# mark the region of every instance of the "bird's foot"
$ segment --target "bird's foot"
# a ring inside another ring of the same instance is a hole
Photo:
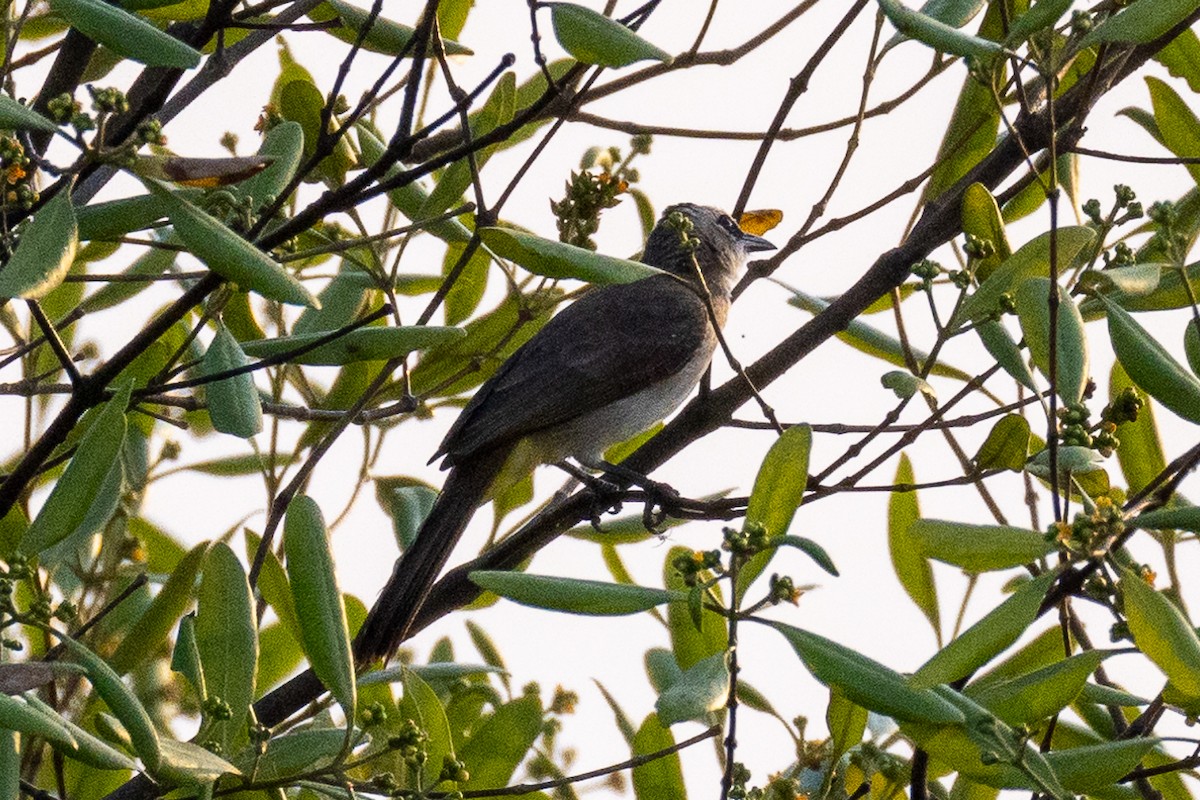
[[[558,464],[561,468],[589,489],[592,495],[592,502],[589,515],[590,525],[598,532],[604,532],[601,523],[603,515],[607,513],[618,513],[622,507],[621,498],[624,492],[623,487],[600,476],[593,475],[576,467],[568,462]]]

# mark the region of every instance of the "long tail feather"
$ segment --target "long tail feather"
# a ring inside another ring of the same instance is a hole
[[[388,659],[411,633],[413,622],[453,549],[507,458],[507,448],[498,448],[489,452],[476,454],[452,469],[439,496],[413,544],[396,563],[393,573],[356,637],[354,647],[356,661],[363,666],[379,658]]]

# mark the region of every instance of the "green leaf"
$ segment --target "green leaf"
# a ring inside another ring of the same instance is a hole
[[[155,773],[156,779],[169,785],[198,786],[212,783],[225,774],[240,774],[239,770],[232,764],[201,746],[190,742],[165,739],[162,742],[162,759]]]
[[[686,593],[640,586],[504,571],[473,571],[468,576],[478,586],[522,605],[577,614],[604,616],[620,616],[638,613],[663,604],[687,602]]]
[[[911,347],[906,348],[898,339],[859,319],[850,321],[845,330],[837,332],[838,339],[858,351],[879,359],[895,366],[908,368],[910,354],[920,370],[925,368],[929,358],[927,353]],[[786,287],[793,295],[788,299],[789,304],[815,315],[825,310],[830,304],[829,300],[804,293],[792,287]],[[950,378],[964,382],[971,380],[973,375],[939,360],[928,367],[931,375]]]
[[[1054,25],[1072,4],[1073,0],[1039,0],[1014,21],[1004,42],[1005,48],[1014,49],[1022,44],[1039,31],[1048,30],[1053,30]]]
[[[57,481],[39,512],[26,531],[19,548],[21,553],[31,557],[40,553],[73,533],[84,521],[93,503],[100,494],[114,464],[119,458],[126,431],[125,411],[130,399],[131,386],[127,383],[109,400],[80,440],[75,453],[67,467]]]
[[[922,519],[914,521],[909,530],[909,541],[928,557],[959,567],[969,572],[984,572],[1008,569],[1033,562],[1053,552],[1055,545],[1038,532],[1020,527],[993,525],[976,525],[933,519]]]
[[[928,0],[918,9],[921,13],[954,28],[961,28],[971,21],[985,5],[985,0]],[[881,51],[881,55],[908,38],[903,33],[896,33],[885,45]]]
[[[542,731],[543,709],[537,695],[527,695],[499,706],[492,715],[474,728],[469,738],[458,751],[458,757],[466,766],[471,778],[458,785],[461,791],[493,788],[507,785],[518,767],[527,755]]]
[[[1081,402],[1089,378],[1089,364],[1087,342],[1082,316],[1067,292],[1055,284],[1059,303],[1057,313],[1056,342],[1049,342],[1050,322],[1048,303],[1051,281],[1047,278],[1030,278],[1019,285],[1015,293],[1015,307],[1033,363],[1050,379],[1050,353],[1052,348],[1056,354],[1056,385],[1058,394],[1067,405]]]
[[[788,641],[814,677],[828,687],[835,687],[854,703],[862,707],[896,719],[951,725],[963,724],[963,713],[928,688],[915,688],[900,674],[878,662],[824,637],[783,623],[767,621],[763,623],[779,631]]]
[[[987,58],[1003,52],[1003,48],[994,41],[966,34],[947,24],[924,14],[910,9],[897,0],[878,0],[881,9],[898,31],[929,46],[936,51],[966,57]]]
[[[479,234],[484,243],[496,254],[513,261],[532,273],[556,279],[576,279],[601,284],[629,283],[661,273],[658,269],[639,262],[607,256],[582,248],[560,242],[549,240],[511,229],[490,227],[480,229]]]
[[[1002,215],[1005,222],[1011,224],[1034,213],[1044,205],[1047,199],[1047,193],[1044,187],[1049,184],[1052,178],[1056,178],[1063,194],[1074,205],[1078,182],[1079,160],[1077,154],[1069,151],[1058,156],[1053,166],[1046,164],[1038,173],[1038,177],[1028,182],[1025,187],[1005,203],[1002,209]]]
[[[636,800],[686,800],[687,795],[684,783],[681,760],[678,752],[670,752],[666,755],[639,764],[632,769],[633,792]],[[632,754],[636,757],[668,750],[675,745],[675,740],[669,729],[661,722],[657,714],[649,714],[635,734],[632,745]]]
[[[1082,274],[1078,282],[1079,287],[1127,297],[1137,297],[1151,294],[1160,284],[1164,270],[1169,269],[1169,265],[1156,263],[1142,263],[1124,267],[1117,267],[1100,270],[1090,270]]]
[[[439,215],[461,201],[464,193],[473,183],[472,158],[463,157],[448,166],[432,191],[422,204],[418,213],[418,219],[425,219]],[[506,72],[497,82],[480,112],[472,119],[470,125],[472,138],[477,139],[486,135],[496,128],[511,121],[515,112],[516,83],[514,73]],[[499,145],[491,145],[474,154],[473,161],[476,171],[481,170]]]
[[[679,722],[702,718],[707,713],[721,709],[725,704],[730,688],[730,676],[727,653],[719,653],[698,662],[680,675],[678,679],[660,695],[655,705],[659,720],[665,725],[669,726]]]
[[[77,223],[69,192],[64,188],[40,209],[29,224],[23,228],[16,250],[0,271],[0,298],[16,298],[37,299],[43,297],[63,281],[75,258],[79,240]]]
[[[999,419],[992,428],[973,460],[979,470],[1003,469],[1020,472],[1023,468],[1029,454],[1029,446],[1031,439],[1030,425],[1026,418],[1017,414],[1007,414]]]
[[[1160,343],[1121,307],[1106,300],[1105,304],[1111,341],[1118,360],[1135,385],[1181,417],[1192,422],[1200,423],[1200,380],[1180,365]]]
[[[253,749],[244,750],[235,760],[243,772],[252,772],[257,780],[265,782],[286,780],[307,772],[328,767],[343,749],[346,740],[345,731],[338,728],[307,728],[272,737],[266,744],[266,752],[260,755]]]
[[[30,709],[41,713],[58,725],[64,726],[75,741],[75,748],[63,748],[56,746],[63,753],[78,761],[100,770],[137,770],[137,763],[125,753],[114,748],[96,736],[88,732],[71,721],[61,716],[59,712],[37,698],[36,693],[26,691],[23,696]],[[126,735],[126,742],[131,749],[133,744]]]
[[[839,577],[840,573],[826,550],[817,543],[805,537],[788,535],[771,540],[771,544],[781,547],[793,547],[799,550],[813,560],[820,568],[833,577]]]
[[[931,565],[918,543],[910,533],[911,526],[921,517],[917,491],[895,491],[889,495],[888,515],[888,543],[893,568],[902,587],[928,620],[939,642],[941,641],[940,613],[936,585]],[[915,483],[915,477],[911,462],[907,455],[902,452],[893,483],[911,485]]]
[[[253,697],[258,651],[253,600],[243,567],[231,549],[225,543],[217,543],[210,550],[205,563],[198,596],[198,609],[195,621],[195,640],[201,663],[207,698],[219,698],[228,705],[231,715],[227,720],[212,720],[209,737],[222,743],[226,752],[232,752],[232,747],[247,741],[246,717]]]
[[[209,548],[209,542],[203,542],[192,548],[176,567],[153,600],[126,634],[110,659],[113,668],[120,674],[125,674],[144,663],[156,654],[191,603],[195,590],[195,580]]]
[[[1106,654],[1092,649],[1036,671],[1011,680],[992,684],[980,691],[974,692],[968,687],[965,694],[1010,725],[1030,725],[1060,711],[1073,701],[1082,690],[1088,678],[1099,666]]]
[[[301,164],[304,144],[304,132],[302,126],[295,121],[285,120],[268,131],[257,151],[258,155],[272,159],[271,163],[260,173],[238,184],[235,191],[239,196],[253,198],[253,207],[257,210],[264,208],[269,202],[277,198],[290,181]]]
[[[195,611],[183,616],[180,621],[170,664],[171,670],[180,674],[188,680],[200,698],[207,697],[207,693],[195,634]]]
[[[971,674],[1016,641],[1033,622],[1050,586],[1056,577],[1056,573],[1048,570],[1037,578],[1024,584],[1008,598],[923,664],[912,677],[912,684],[918,687],[930,687],[942,683],[950,683]]]
[[[996,320],[984,320],[976,325],[975,330],[988,352],[1011,377],[1023,386],[1034,392],[1038,392],[1038,387],[1021,351],[1002,323]]]
[[[882,374],[880,380],[882,386],[892,390],[899,399],[906,400],[920,393],[933,400],[937,399],[936,391],[933,386],[923,379],[905,370],[894,370]]]
[[[285,519],[284,544],[292,595],[304,647],[314,672],[342,707],[348,719],[354,720],[357,701],[354,664],[345,609],[336,577],[333,559],[323,518],[316,502],[306,495],[297,495],[288,506]]]
[[[479,246],[472,254],[447,293],[444,301],[446,322],[450,325],[457,325],[469,319],[475,312],[484,295],[487,285],[492,258],[487,249]],[[465,251],[465,245],[454,243],[447,246],[442,269],[443,276],[448,276]]]
[[[843,754],[862,743],[868,720],[869,712],[848,699],[843,691],[836,687],[829,687],[830,697],[825,716],[832,746],[829,762],[837,763]]]
[[[79,239],[87,241],[114,239],[132,232],[145,229],[167,216],[160,199],[154,194],[143,194],[110,201],[89,204],[76,210]],[[161,253],[173,259],[175,253],[151,248],[150,253]]]
[[[1140,0],[1108,18],[1089,32],[1080,43],[1079,47],[1089,47],[1097,43],[1115,41],[1139,43],[1148,43],[1165,34],[1195,11],[1195,3],[1191,0]]]
[[[405,668],[403,674],[403,696],[398,706],[401,718],[414,720],[427,734],[425,745],[427,757],[423,769],[425,786],[433,786],[437,784],[445,757],[453,753],[454,748],[450,725],[440,698],[433,688],[414,670]]]
[[[1029,278],[1048,276],[1050,271],[1050,250],[1051,232],[1046,232],[1026,243],[1001,264],[962,305],[954,317],[952,326],[958,326],[968,321],[975,322],[989,316],[1000,309],[1000,295],[1013,292]],[[1085,226],[1060,227],[1056,232],[1057,240],[1058,272],[1062,274],[1080,251],[1092,244],[1096,232]]]
[[[685,670],[707,657],[725,652],[728,646],[728,631],[726,619],[715,611],[704,607],[694,608],[690,602],[672,602],[667,607],[667,623],[671,641],[671,649],[678,667]],[[684,547],[673,547],[668,550],[664,562],[664,584],[674,596],[683,596],[689,600],[693,597],[703,599],[702,595],[686,585],[683,576],[673,563],[679,558],[694,558],[694,552]],[[712,579],[711,573],[701,572],[696,577],[701,583]],[[722,598],[715,585],[711,590],[719,603]],[[694,615],[696,610],[699,614],[699,619]]]
[[[70,752],[77,749],[78,744],[70,729],[66,726],[65,721],[39,712],[24,701],[16,699],[4,693],[0,693],[0,728],[42,737],[60,751]]]
[[[1145,529],[1156,530],[1185,530],[1195,532],[1200,532],[1200,507],[1196,506],[1178,508],[1160,509],[1142,514],[1130,520],[1129,524]]]
[[[383,361],[400,357],[414,351],[429,349],[464,338],[466,331],[461,328],[432,326],[404,326],[400,327],[364,327],[351,331],[329,343],[288,359],[289,363],[323,366],[338,366],[361,361]],[[274,357],[302,348],[328,335],[329,331],[318,331],[312,333],[243,342],[240,347],[246,354],[256,358]]]
[[[316,154],[321,133],[322,113],[325,103],[325,96],[315,84],[310,76],[297,79],[289,77],[296,73],[282,72],[276,85],[278,97],[278,111],[284,119],[298,123],[305,134],[301,162],[306,162]],[[354,156],[344,136],[335,143],[333,152],[319,162],[316,172],[337,185],[343,183],[348,169],[354,165]]]
[[[251,373],[247,373],[205,384],[205,392],[209,414],[214,428],[220,432],[248,439],[262,431],[262,413],[261,402]],[[206,376],[245,366],[248,362],[243,351],[236,340],[224,325],[218,325],[215,337],[206,352],[201,365],[201,374]]]
[[[748,503],[743,530],[749,531],[753,526],[761,529],[768,538],[782,537],[786,534],[801,503],[807,484],[809,459],[812,443],[812,428],[805,424],[790,427],[774,442],[760,465]],[[737,578],[738,596],[744,595],[746,590],[768,565],[776,550],[769,548],[751,558],[739,571]]]
[[[0,93],[0,128],[8,130],[32,130],[53,133],[58,130],[57,124],[31,108],[12,98],[7,95]]]
[[[191,69],[199,64],[201,55],[198,51],[155,27],[145,20],[118,7],[99,0],[50,0],[50,9],[89,38],[103,45],[119,55],[149,66]]]
[[[1182,32],[1155,54],[1154,58],[1167,69],[1172,76],[1186,80],[1190,89],[1194,92],[1200,92],[1200,39],[1192,28]]]
[[[1164,144],[1175,155],[1181,158],[1193,158],[1200,155],[1200,122],[1189,106],[1170,85],[1154,77],[1146,77],[1146,82],[1150,92],[1155,122]],[[1200,183],[1200,164],[1184,164],[1194,180]]]
[[[1184,336],[1184,346],[1185,356],[1192,371],[1195,375],[1200,376],[1200,322],[1194,319],[1187,321]]]
[[[655,60],[666,63],[672,62],[672,56],[646,41],[621,23],[583,6],[562,2],[542,3],[551,8],[553,28],[558,41],[567,52],[580,62],[608,67],[623,67],[642,60]]]
[[[1129,630],[1142,653],[1148,658],[1167,676],[1173,687],[1189,699],[1200,698],[1200,642],[1195,629],[1177,606],[1161,593],[1155,590],[1139,575],[1124,571],[1120,583]]]
[[[1012,252],[998,204],[992,194],[983,184],[973,183],[964,191],[961,209],[963,231],[964,235],[972,235],[983,241],[991,242],[994,252],[988,257],[975,260],[974,265],[975,274],[980,281],[985,280]]]
[[[339,0],[329,0],[308,13],[309,18],[318,23],[340,18],[340,24],[322,29],[347,44],[355,44],[369,20],[368,11]],[[391,56],[397,56],[404,52],[415,32],[414,28],[386,19],[380,14],[372,22],[361,42],[362,49]],[[446,55],[472,55],[473,51],[460,43],[442,38],[442,45]],[[432,48],[426,48],[426,58],[432,57]],[[416,53],[414,48],[408,51],[407,56],[412,58]]]
[[[377,501],[392,519],[394,533],[402,551],[411,546],[438,496],[437,490],[408,478],[377,478],[375,481]]]
[[[298,280],[268,256],[222,223],[185,199],[179,197],[152,181],[146,185],[162,200],[175,231],[191,253],[220,275],[244,288],[283,303],[298,305],[319,306],[318,302]]]
[[[136,754],[152,773],[158,768],[161,756],[161,743],[156,730],[146,709],[137,697],[122,681],[119,675],[101,658],[83,645],[68,637],[60,635],[60,640],[76,662],[83,666],[95,691],[104,701],[129,734]]]

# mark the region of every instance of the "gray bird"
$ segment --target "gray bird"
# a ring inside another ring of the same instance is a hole
[[[559,313],[513,355],[477,391],[449,431],[432,460],[443,457],[442,468],[450,470],[441,493],[411,547],[404,553],[355,640],[355,655],[360,665],[390,656],[408,636],[415,617],[469,521],[500,475],[522,477],[538,465],[573,460],[591,468],[603,468],[602,453],[610,446],[642,432],[667,416],[686,399],[708,366],[717,343],[693,260],[700,266],[718,325],[724,325],[733,284],[749,253],[775,248],[767,239],[743,232],[731,216],[711,207],[681,204],[668,208],[647,239],[642,261],[669,274],[591,290]],[[676,211],[691,221],[696,250],[685,249],[678,225],[667,221]]]

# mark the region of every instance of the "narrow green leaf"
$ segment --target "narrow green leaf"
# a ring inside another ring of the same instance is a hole
[[[1196,532],[1200,532],[1200,506],[1188,506],[1179,508],[1160,509],[1142,514],[1130,520],[1130,524],[1146,529],[1155,530],[1175,529]]]
[[[961,306],[952,324],[956,326],[968,321],[978,321],[1000,310],[1000,299],[1002,294],[1013,292],[1029,278],[1048,276],[1050,271],[1049,259],[1051,232],[1046,232],[1023,245],[998,267]],[[1060,227],[1057,231],[1058,272],[1062,274],[1079,252],[1092,243],[1096,232],[1085,226]]]
[[[1170,85],[1160,79],[1149,76],[1145,78],[1150,94],[1156,127],[1162,138],[1163,143],[1174,155],[1185,159],[1200,156],[1200,122],[1189,106]],[[1194,180],[1200,183],[1200,164],[1184,164]]]
[[[58,126],[51,120],[45,117],[36,111],[7,95],[0,93],[0,128],[11,130],[33,130],[52,133],[58,131]]]
[[[443,173],[432,191],[422,204],[418,213],[418,219],[425,219],[439,215],[459,202],[474,180],[471,159],[463,158],[450,164]],[[470,124],[472,138],[477,139],[489,133],[497,127],[511,121],[515,112],[516,92],[515,74],[507,71],[497,82],[481,110],[471,119]],[[475,170],[481,170],[499,145],[492,145],[476,153],[473,158]]]
[[[116,749],[64,717],[57,711],[39,699],[33,691],[23,693],[23,697],[31,709],[41,713],[51,719],[57,725],[64,725],[76,743],[75,749],[61,748],[61,752],[78,761],[100,770],[137,770],[137,763],[124,752]],[[126,733],[125,743],[132,751],[133,745]],[[113,720],[116,725],[121,724]]]
[[[210,785],[224,774],[240,774],[239,770],[232,764],[201,746],[190,742],[165,739],[162,742],[162,759],[155,773],[155,777],[168,785],[199,786]]]
[[[973,460],[979,470],[1004,469],[1018,472],[1022,470],[1028,457],[1031,434],[1029,422],[1025,417],[1017,414],[1008,414],[998,420],[989,433]]]
[[[971,21],[985,5],[985,0],[928,0],[919,8],[919,12],[954,28],[961,28]],[[881,51],[881,55],[900,43],[909,39],[904,34],[897,32],[884,46]]]
[[[921,517],[917,491],[895,491],[889,495],[888,515],[888,535],[889,551],[893,567],[901,586],[929,621],[939,642],[941,638],[940,614],[937,591],[931,565],[910,532],[911,526]],[[911,462],[907,455],[902,453],[893,482],[899,485],[916,483]]]
[[[218,698],[228,705],[231,715],[227,720],[214,720],[210,729],[210,737],[222,743],[227,753],[247,740],[246,720],[250,703],[253,699],[258,650],[255,622],[254,605],[244,569],[232,550],[225,543],[217,543],[210,550],[206,559],[198,595],[198,609],[195,621],[195,640],[201,664],[207,698]]]
[[[868,720],[869,712],[848,699],[843,691],[836,687],[829,687],[830,697],[825,716],[832,746],[830,757],[831,763],[837,763],[842,755],[852,748],[862,743]]]
[[[1072,4],[1074,0],[1038,0],[1028,10],[1014,21],[1004,43],[1005,47],[1012,49],[1022,44],[1037,32],[1053,28],[1059,19],[1068,9]]]
[[[304,141],[303,127],[297,122],[286,120],[267,131],[257,151],[258,155],[272,159],[271,163],[261,172],[237,185],[236,191],[239,196],[253,198],[255,209],[260,209],[277,198],[279,194],[291,180],[301,163]]]
[[[185,677],[191,684],[197,695],[202,699],[208,697],[195,634],[195,611],[183,616],[180,621],[170,664],[171,669]]]
[[[50,9],[86,36],[103,45],[119,55],[149,66],[189,69],[196,67],[200,63],[201,54],[181,41],[155,27],[143,19],[103,0],[50,0]]]
[[[126,429],[125,411],[130,399],[131,385],[127,383],[109,400],[81,439],[74,455],[26,532],[20,544],[19,551],[28,556],[36,555],[70,535],[83,523],[93,503],[99,495],[115,461],[119,460]]]
[[[1056,375],[1057,393],[1067,405],[1081,402],[1089,377],[1089,364],[1087,342],[1082,316],[1068,293],[1059,286],[1053,288],[1058,294],[1056,342],[1049,342],[1050,320],[1048,303],[1051,281],[1047,278],[1031,278],[1018,285],[1015,294],[1016,310],[1033,363],[1049,378],[1050,354],[1052,348],[1056,354]]]
[[[906,348],[898,339],[859,319],[850,321],[845,330],[837,333],[837,338],[854,349],[898,367],[908,367],[910,355],[920,369],[925,369],[929,356],[923,351],[910,347]],[[792,294],[789,304],[815,315],[825,310],[830,304],[829,300],[804,293],[792,287],[787,287]],[[928,367],[931,375],[950,378],[964,382],[970,381],[973,375],[939,360]]]
[[[93,687],[128,732],[136,754],[153,774],[161,760],[161,744],[158,734],[146,709],[134,693],[122,681],[119,675],[104,660],[87,648],[73,639],[60,635],[60,640],[70,652],[74,660],[83,666]]]
[[[974,691],[967,686],[966,694],[1009,725],[1031,725],[1058,712],[1072,702],[1082,690],[1088,678],[1099,666],[1106,654],[1093,650],[1079,654],[1020,677],[991,685],[980,691]]]
[[[15,252],[0,271],[0,299],[21,297],[28,299],[42,298],[62,282],[75,258],[79,239],[77,222],[69,191],[63,189],[42,207],[23,230]]]
[[[636,765],[631,772],[635,800],[663,800],[668,797],[674,800],[686,800],[687,795],[684,783],[681,760],[678,752],[671,752],[667,755]],[[675,740],[669,729],[661,722],[657,714],[650,714],[645,719],[633,739],[632,752],[633,756],[646,755],[671,749],[675,744]]]
[[[991,242],[993,249],[992,255],[975,261],[974,268],[977,279],[983,282],[1012,253],[999,207],[991,192],[981,183],[973,183],[964,191],[961,210],[964,235],[972,235],[983,241]]]
[[[1117,784],[1119,780],[1130,773],[1158,744],[1158,740],[1151,738],[1136,738],[1048,752],[1047,760],[1062,785],[1071,792],[1096,796]]]
[[[342,750],[346,742],[345,731],[339,728],[307,728],[272,737],[266,744],[266,752],[260,755],[254,751],[246,751],[235,760],[243,772],[252,772],[257,780],[265,782],[280,781],[329,766]]]
[[[472,730],[470,737],[458,751],[458,758],[464,762],[470,775],[469,780],[458,785],[462,791],[493,788],[507,785],[518,767],[528,754],[542,731],[543,711],[539,698],[535,695],[527,695],[499,706],[493,714]]]
[[[955,725],[964,723],[963,713],[929,689],[915,688],[900,674],[878,662],[822,636],[783,623],[763,622],[780,632],[788,641],[814,677],[826,686],[838,688],[849,700],[862,707],[899,720]]]
[[[671,642],[671,650],[678,668],[685,670],[707,657],[725,652],[728,646],[728,632],[727,621],[723,616],[708,608],[694,608],[690,602],[672,602],[667,607],[667,624]],[[681,595],[690,601],[693,597],[699,600],[705,599],[701,593],[697,592],[687,585],[681,572],[674,565],[676,560],[682,558],[693,558],[698,554],[684,547],[671,547],[664,558],[664,586],[675,596]],[[695,576],[699,583],[704,583],[713,577],[710,572],[702,572]],[[715,585],[710,591],[714,592],[718,603],[722,596]]]
[[[453,753],[454,749],[450,725],[440,698],[431,686],[414,670],[406,668],[403,673],[403,696],[397,707],[402,719],[413,719],[427,734],[425,745],[427,756],[423,769],[425,786],[435,786],[446,756]]]
[[[1194,628],[1175,604],[1150,586],[1138,575],[1127,571],[1122,574],[1120,582],[1129,629],[1138,647],[1167,677],[1175,688],[1188,698],[1200,698],[1200,641]]]
[[[144,194],[98,203],[92,203],[76,210],[79,238],[84,241],[109,240],[147,228],[166,217],[166,212],[160,199],[152,194]],[[150,253],[159,252],[174,258],[174,253],[153,248]]]
[[[21,790],[21,758],[17,748],[19,735],[16,731],[0,729],[0,793],[8,797],[18,797]]]
[[[748,504],[743,529],[748,531],[753,527],[759,528],[769,538],[781,537],[787,534],[795,514],[802,501],[807,484],[809,459],[812,443],[812,430],[810,426],[803,424],[790,427],[773,443],[758,470]],[[769,548],[751,558],[740,570],[737,577],[737,590],[740,597],[765,569],[774,555],[776,548]]]
[[[357,44],[362,31],[370,20],[368,11],[340,0],[329,0],[308,13],[309,18],[319,23],[339,18],[340,24],[325,28],[326,32],[349,44]],[[386,19],[382,15],[375,17],[360,46],[369,51],[397,57],[404,52],[415,32],[414,28]],[[473,51],[460,43],[447,39],[442,39],[442,46],[446,55],[472,55]],[[431,57],[433,49],[427,48],[425,57]],[[415,56],[415,48],[408,51],[408,57]],[[445,34],[446,28],[440,27]]]
[[[950,683],[971,674],[1016,641],[1033,622],[1049,588],[1057,574],[1048,570],[1037,578],[1024,584],[1008,598],[927,661],[912,677],[913,686],[930,687],[943,683]]]
[[[1164,270],[1169,268],[1168,265],[1156,263],[1142,263],[1129,266],[1087,271],[1080,276],[1078,286],[1124,297],[1138,297],[1151,294],[1160,284]]]
[[[213,426],[217,431],[244,438],[249,438],[262,431],[262,411],[261,402],[251,373],[244,373],[237,376],[209,383],[205,387],[208,410]],[[242,367],[249,363],[237,341],[224,325],[218,325],[216,333],[201,363],[201,374],[207,376]]]
[[[285,519],[284,544],[292,595],[305,650],[314,672],[342,707],[348,719],[354,720],[357,700],[353,658],[346,614],[322,515],[315,501],[304,495],[297,495],[288,506]]]
[[[839,577],[840,573],[828,553],[822,546],[808,538],[790,535],[771,540],[773,544],[782,547],[793,547],[801,551],[816,563],[825,572],[835,577]]]
[[[1185,357],[1194,375],[1200,376],[1200,322],[1193,318],[1187,322],[1184,335],[1184,345]]]
[[[698,662],[684,672],[667,690],[660,694],[655,706],[660,721],[667,726],[680,722],[701,718],[707,713],[718,710],[723,707],[729,694],[730,678],[727,653],[719,653]]]
[[[533,273],[556,279],[577,279],[600,284],[629,283],[661,273],[658,269],[639,262],[607,256],[582,248],[505,228],[481,228],[479,234],[485,244],[497,255],[511,260]]]
[[[1005,371],[1020,384],[1034,392],[1039,390],[1021,350],[1001,322],[994,320],[984,320],[975,326],[975,331],[989,353]]]
[[[209,542],[202,542],[191,549],[173,571],[151,603],[129,630],[110,659],[113,668],[120,674],[126,674],[157,654],[161,645],[166,642],[169,635],[191,603],[195,590],[195,580],[209,548]]]
[[[593,680],[613,714],[615,723],[626,743],[632,747],[636,733],[629,718],[609,690],[597,680]]]
[[[161,199],[176,232],[191,253],[220,275],[244,288],[283,303],[296,305],[319,306],[318,302],[298,280],[263,252],[198,207],[153,182],[147,182],[148,188]]]
[[[1119,306],[1107,301],[1105,304],[1111,341],[1119,361],[1135,385],[1181,417],[1192,422],[1200,423],[1200,381],[1175,360],[1166,349],[1127,312]]]
[[[1056,547],[1039,532],[1019,527],[994,525],[976,525],[933,519],[922,519],[914,521],[909,530],[909,541],[928,557],[959,567],[969,572],[981,572],[1003,570],[1033,562],[1053,552]]]
[[[663,604],[687,602],[686,593],[646,587],[505,571],[473,571],[468,576],[478,586],[522,605],[577,614],[605,616],[618,616],[638,613]]]
[[[1186,80],[1190,89],[1194,92],[1200,92],[1200,39],[1192,28],[1181,33],[1155,54],[1154,58],[1165,67],[1172,76]]]
[[[673,59],[669,54],[646,41],[625,26],[612,19],[583,6],[563,2],[543,3],[551,9],[553,26],[556,38],[565,50],[580,62],[609,67],[623,67],[642,60],[655,60],[668,63]]]
[[[377,500],[392,519],[394,533],[402,551],[407,549],[413,542],[438,495],[437,491],[431,487],[418,483],[412,479],[377,478],[375,482]]]
[[[1139,43],[1148,43],[1165,34],[1195,11],[1195,3],[1191,0],[1140,0],[1108,18],[1089,32],[1080,43],[1080,47],[1088,47],[1096,43],[1116,41]]]
[[[987,58],[1000,53],[1004,50],[997,42],[966,34],[938,20],[908,8],[897,0],[878,0],[881,9],[898,31],[929,46],[936,51],[966,57]]]
[[[15,731],[44,738],[57,749],[68,752],[77,749],[78,743],[64,721],[39,712],[27,703],[0,692],[0,729]]]
[[[426,350],[461,339],[467,334],[463,328],[431,326],[404,326],[400,327],[363,327],[350,332],[328,343],[289,359],[289,363],[323,366],[338,366],[361,361],[383,361],[402,356],[413,351]],[[308,345],[327,335],[327,330],[292,336],[241,342],[241,350],[248,355],[258,358],[278,356]]]

